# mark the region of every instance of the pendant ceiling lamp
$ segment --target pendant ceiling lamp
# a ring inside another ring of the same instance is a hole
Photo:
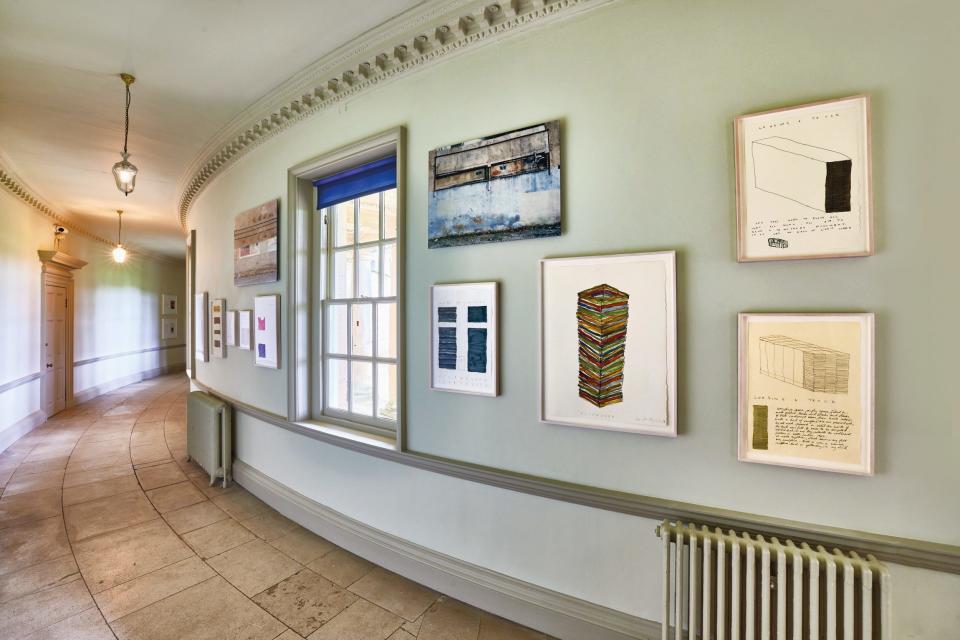
[[[125,262],[127,255],[127,251],[123,246],[121,241],[122,221],[122,210],[117,210],[118,218],[118,241],[116,246],[112,252],[112,258],[116,263],[121,264]]]
[[[134,83],[135,77],[129,74],[123,73],[120,76],[125,85],[125,104],[124,127],[124,143],[121,161],[114,164],[112,169],[117,188],[126,196],[134,190],[136,177],[138,172],[137,167],[128,161],[129,154],[127,148],[129,125],[129,112],[131,101],[130,85]]]

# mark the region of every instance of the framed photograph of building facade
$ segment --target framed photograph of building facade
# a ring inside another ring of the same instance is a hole
[[[870,100],[867,95],[850,97],[740,116],[735,121],[738,260],[742,262],[772,260],[866,256],[874,252],[872,200]]]
[[[278,369],[280,365],[279,319],[280,309],[280,298],[279,294],[256,296],[254,306],[254,353],[256,366],[274,369]]]
[[[873,475],[874,455],[874,317],[872,313],[790,314],[761,314],[741,313],[739,317],[739,421],[738,458],[745,461],[865,475]]]
[[[237,215],[235,219],[234,242],[234,285],[243,286],[274,282],[279,279],[278,263],[279,241],[278,231],[279,227],[278,200],[272,200]]]
[[[540,261],[540,420],[557,424],[675,437],[677,428],[676,311],[675,252],[661,252],[551,259]]]
[[[430,290],[431,310],[431,389],[490,396],[498,395],[497,282],[433,285]]]

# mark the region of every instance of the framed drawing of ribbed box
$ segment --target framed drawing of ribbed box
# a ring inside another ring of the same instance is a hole
[[[561,202],[559,121],[554,121],[434,149],[429,153],[428,182],[428,248],[435,248],[555,236],[561,235]]]
[[[431,312],[431,389],[489,396],[498,396],[497,282],[433,285],[430,290]]]
[[[741,313],[739,317],[739,419],[738,458],[745,461],[865,475],[874,474],[874,316],[870,313],[791,314]]]
[[[675,252],[660,252],[550,259],[540,261],[540,420],[549,423],[674,437],[677,432],[676,307]]]
[[[847,98],[814,103],[741,116],[734,121],[738,236],[738,260],[742,262],[774,260],[866,256],[874,253],[871,172],[871,133],[869,96],[860,95]]]
[[[277,200],[272,200],[248,210],[236,216],[235,220],[234,243],[235,247],[234,260],[234,285],[243,286],[274,282],[279,279],[278,262],[278,232],[279,220]]]

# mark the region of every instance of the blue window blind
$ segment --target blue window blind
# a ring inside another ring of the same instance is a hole
[[[317,188],[318,210],[343,202],[367,195],[396,187],[396,156],[390,156],[316,180],[313,184]]]

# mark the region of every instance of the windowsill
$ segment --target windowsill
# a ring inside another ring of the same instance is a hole
[[[336,424],[314,420],[307,420],[294,423],[303,428],[320,433],[387,450],[398,450],[395,438],[373,434],[368,432]]]

